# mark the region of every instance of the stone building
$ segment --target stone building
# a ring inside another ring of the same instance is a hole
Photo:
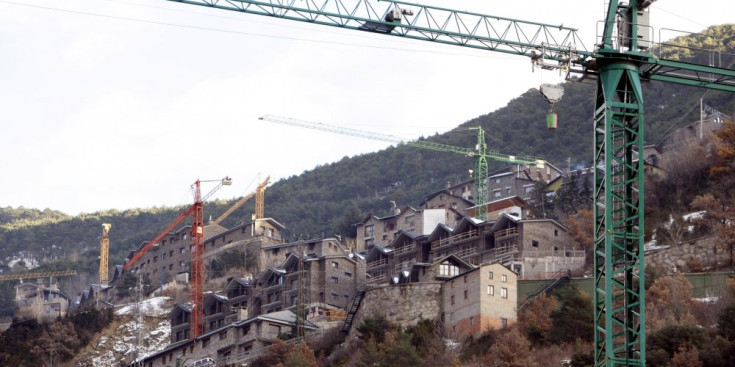
[[[348,251],[334,238],[316,240],[300,241],[294,244],[285,244],[274,247],[281,248],[286,257],[279,266],[270,266],[254,278],[232,277],[221,292],[207,294],[204,300],[205,333],[217,329],[227,324],[258,316],[286,310],[297,311],[300,303],[303,310],[315,315],[327,313],[334,310],[345,310],[357,290],[365,282],[365,268],[363,260]],[[170,315],[171,321],[171,342],[175,343],[188,338],[190,305],[177,305]]]
[[[501,264],[488,264],[473,269],[451,278],[444,283],[442,293],[444,309],[442,317],[444,322],[446,332],[453,340],[461,340],[465,337],[471,335],[476,337],[489,330],[504,328],[517,321],[517,274]]]
[[[259,250],[276,245],[280,245],[282,241],[280,232],[284,227],[276,221],[270,218],[264,218],[245,223],[228,230],[218,225],[211,224],[204,226],[204,258],[207,263],[217,256],[224,254],[229,250],[235,250],[245,254],[249,252],[258,255],[258,266],[261,270],[268,266],[268,258]],[[147,277],[155,288],[174,279],[179,274],[189,272],[191,257],[191,226],[186,226],[165,236],[160,242],[149,249],[130,269],[136,272],[140,271],[144,277]],[[142,243],[137,250],[130,253],[128,259],[132,258],[137,251],[141,251],[147,243]]]
[[[14,318],[23,319],[35,319],[39,322],[55,321],[57,318],[64,317],[68,314],[71,303],[70,298],[64,294],[60,292],[57,283],[53,283],[47,287],[40,278],[38,283],[21,283],[15,287],[15,301],[17,308]]]
[[[572,241],[565,226],[551,219],[521,219],[506,213],[501,213],[496,221],[480,221],[474,218],[465,217],[453,228],[440,224],[427,236],[417,236],[401,231],[395,240],[385,247],[376,246],[367,253],[365,260],[369,283],[376,284],[395,283],[416,265],[431,264],[449,255],[454,255],[463,261],[474,266],[491,263],[500,263],[525,277],[542,277],[554,274],[562,270],[574,270],[582,268],[585,263],[584,251]]]
[[[509,166],[503,169],[492,172],[488,174],[488,188],[489,196],[488,201],[491,201],[518,196],[527,202],[533,202],[533,193],[537,184],[548,185],[563,178],[564,174],[561,170],[546,161],[543,167],[533,166],[517,165]]]
[[[193,340],[183,337],[183,333],[188,335],[188,329],[182,328],[191,310],[186,306],[177,305],[171,312],[170,317],[172,321],[172,339],[174,331],[182,335],[178,340],[159,352],[143,359],[139,365],[147,367],[177,367],[179,361],[186,365],[205,358],[211,358],[221,365],[228,365],[236,363],[246,363],[258,357],[265,347],[269,346],[281,334],[292,333],[299,324],[308,333],[319,330],[315,325],[307,321],[297,322],[296,315],[289,311],[281,311],[258,316],[230,323],[214,329],[208,330]]]
[[[453,228],[467,214],[467,210],[475,205],[473,202],[461,196],[454,195],[447,189],[429,195],[421,205],[422,209],[442,209],[446,210],[445,214],[445,218],[442,223]]]
[[[371,215],[357,225],[357,237],[356,241],[357,245],[356,252],[369,251],[374,246],[387,246],[396,238],[401,231],[411,233],[415,235],[425,235],[430,233],[436,225],[446,222],[447,210],[443,208],[418,210],[410,207],[406,207],[402,210],[395,210],[393,215],[381,218]]]

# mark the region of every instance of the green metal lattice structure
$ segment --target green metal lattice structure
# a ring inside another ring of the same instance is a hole
[[[643,237],[644,229],[643,206],[643,161],[636,158],[636,152],[643,152],[643,99],[641,88],[641,80],[654,80],[725,91],[735,92],[735,70],[720,66],[697,65],[655,56],[651,45],[647,45],[645,24],[639,17],[645,16],[651,0],[609,1],[603,34],[598,47],[592,51],[575,48],[582,44],[573,28],[396,1],[362,0],[273,0],[268,2],[247,0],[167,0],[176,2],[342,28],[373,32],[388,35],[530,57],[536,65],[548,68],[552,65],[570,73],[581,74],[583,78],[596,79],[597,87],[594,116],[595,212],[595,353],[597,366],[645,366],[645,320],[643,286]]]

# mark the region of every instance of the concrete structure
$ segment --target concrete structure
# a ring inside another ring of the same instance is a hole
[[[489,330],[504,328],[517,321],[517,274],[501,264],[488,264],[473,269],[444,282],[442,294],[444,308],[443,319],[447,335],[456,340],[460,340],[469,335],[478,336]]]

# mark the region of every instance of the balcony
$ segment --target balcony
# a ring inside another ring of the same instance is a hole
[[[366,268],[368,269],[372,269],[387,265],[387,263],[388,263],[386,258],[382,258],[384,259],[381,259],[367,263]]]
[[[393,268],[393,273],[397,273],[403,271],[407,271],[411,270],[412,266],[413,266],[414,262],[413,260],[409,261],[396,264]]]
[[[476,248],[472,247],[473,248],[460,249],[450,252],[452,254],[464,259],[466,257],[476,254],[477,252]]]
[[[511,227],[513,228],[509,228],[495,232],[494,235],[495,239],[498,240],[504,239],[508,237],[514,236],[518,236],[519,232],[518,227]]]
[[[386,274],[380,274],[372,277],[367,280],[367,283],[380,283],[385,282],[389,279],[388,278]]]
[[[453,236],[447,238],[432,242],[431,245],[431,249],[432,251],[463,241],[479,237],[479,232],[476,228],[467,232],[463,232]]]
[[[414,252],[416,248],[416,247],[415,243],[410,243],[410,244],[403,246],[395,248],[394,252],[394,256],[398,256],[407,253]]]

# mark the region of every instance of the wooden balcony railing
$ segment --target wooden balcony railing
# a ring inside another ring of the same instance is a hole
[[[409,244],[404,246],[398,247],[394,250],[394,255],[396,256],[415,251],[416,247],[415,243],[411,243]]]
[[[369,269],[376,268],[382,266],[387,265],[387,259],[383,258],[384,259],[381,259],[369,262],[366,264],[366,268]]]
[[[439,249],[439,248],[450,245],[457,242],[478,237],[480,232],[476,229],[474,229],[469,231],[460,233],[456,235],[443,239],[438,240],[431,243],[431,250]]]
[[[499,239],[510,236],[517,235],[519,234],[518,227],[512,227],[495,232],[494,235],[496,240]]]

